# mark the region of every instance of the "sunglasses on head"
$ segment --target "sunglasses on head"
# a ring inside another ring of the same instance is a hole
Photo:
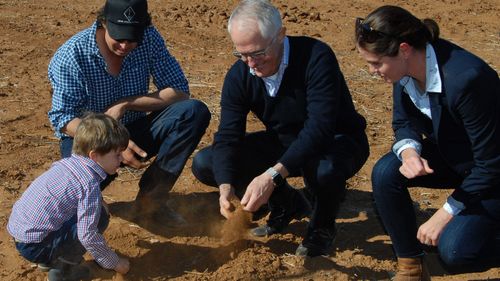
[[[395,39],[399,39],[399,37],[380,31],[377,30],[371,27],[368,23],[364,23],[364,19],[362,18],[356,18],[355,25],[357,37],[368,43],[373,43],[382,37],[387,37]]]

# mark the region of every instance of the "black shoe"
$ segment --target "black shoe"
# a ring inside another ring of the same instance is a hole
[[[60,281],[64,280],[63,273],[60,269],[52,268],[48,271],[48,281]]]
[[[271,235],[275,233],[278,233],[282,230],[275,229],[277,228],[272,227],[267,224],[264,225],[260,226],[259,226],[252,229],[250,231],[253,236],[259,237],[263,237]]]
[[[289,217],[274,221],[270,218],[267,223],[264,225],[256,227],[250,230],[251,234],[257,237],[263,237],[271,235],[276,233],[280,233],[288,226],[292,219],[299,220],[309,215],[309,211],[305,212],[302,210]],[[271,213],[270,217],[274,215]]]
[[[78,266],[73,268],[69,271],[64,271],[60,269],[54,268],[50,269],[48,272],[48,280],[51,281],[71,281],[90,280],[90,270],[86,267],[82,266]]]
[[[50,264],[44,263],[37,263],[37,266],[40,271],[44,272],[48,272],[51,268]]]
[[[323,255],[328,255],[332,249],[334,240],[336,236],[336,229],[334,228],[330,229],[326,228],[322,228],[318,229],[308,229],[307,234],[303,241],[296,250],[295,255],[304,257],[306,256],[313,257]]]
[[[296,190],[293,196],[296,197],[292,200],[295,202],[290,209],[286,209],[280,206],[273,206],[269,204],[271,210],[269,218],[266,225],[261,226],[251,229],[250,232],[253,236],[261,237],[268,236],[273,234],[282,232],[289,224],[292,219],[301,219],[310,215],[311,207],[308,201],[304,196],[301,190]]]
[[[49,270],[48,275],[48,281],[73,281],[86,280],[90,279],[90,271],[87,267],[77,264],[68,261],[62,258],[58,258],[54,263],[54,266]]]

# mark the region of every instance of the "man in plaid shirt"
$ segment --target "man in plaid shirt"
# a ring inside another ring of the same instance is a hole
[[[140,215],[164,216],[169,210],[164,203],[170,191],[181,172],[188,158],[196,147],[205,131],[210,119],[210,114],[205,104],[197,100],[189,99],[189,89],[187,80],[175,58],[171,56],[162,37],[151,23],[151,18],[148,13],[146,0],[107,0],[105,6],[98,12],[97,21],[90,27],[75,35],[58,49],[49,65],[48,75],[53,88],[52,107],[49,113],[49,118],[55,130],[55,135],[61,139],[60,145],[62,157],[69,157],[75,129],[81,120],[80,116],[87,111],[104,113],[122,122],[130,132],[129,145],[123,153],[123,164],[139,169],[148,166],[145,161],[156,155],[155,160],[145,171],[139,183],[140,190],[136,200]],[[150,79],[158,90],[149,93]],[[113,177],[108,177],[102,187],[111,181]]]

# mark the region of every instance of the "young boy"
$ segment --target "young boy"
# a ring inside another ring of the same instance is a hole
[[[22,256],[31,262],[48,265],[50,269],[48,276],[50,281],[61,280],[75,280],[89,278],[89,269],[79,265],[86,250],[90,253],[98,264],[107,269],[112,269],[124,275],[129,269],[129,260],[120,257],[110,249],[102,235],[109,222],[109,215],[104,207],[100,187],[101,181],[106,178],[106,174],[115,174],[122,160],[121,152],[127,147],[129,136],[127,129],[108,115],[92,113],[83,118],[76,131],[71,156],[55,162],[50,169],[37,178],[27,189],[14,205],[7,227],[10,234],[14,237],[16,248]]]

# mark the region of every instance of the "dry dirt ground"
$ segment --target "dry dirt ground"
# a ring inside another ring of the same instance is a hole
[[[384,4],[400,4],[420,17],[431,17],[440,24],[442,37],[450,39],[483,58],[498,71],[500,67],[500,30],[498,26],[500,0],[446,0],[392,1],[370,0],[343,1],[323,0],[274,0],[281,11],[289,34],[312,36],[325,41],[335,50],[359,112],[365,116],[369,124],[367,131],[371,146],[371,156],[363,169],[349,183],[348,194],[338,219],[339,231],[332,256],[309,259],[300,259],[291,255],[301,240],[307,221],[294,221],[285,233],[259,240],[246,237],[237,241],[223,240],[220,232],[224,222],[218,212],[217,191],[196,181],[190,171],[190,161],[172,192],[171,205],[188,220],[188,228],[176,228],[147,224],[131,219],[131,203],[137,191],[137,182],[142,171],[122,169],[118,178],[104,193],[113,215],[105,236],[113,248],[131,260],[131,271],[125,276],[117,276],[113,272],[100,269],[91,261],[87,261],[95,280],[385,280],[395,268],[390,242],[374,215],[371,203],[370,171],[376,160],[391,147],[392,137],[390,126],[391,112],[391,86],[370,75],[354,48],[352,36],[354,19]],[[33,179],[49,167],[50,163],[59,158],[58,145],[47,118],[50,102],[50,86],[47,79],[47,65],[55,50],[73,34],[91,25],[103,0],[44,1],[22,0],[0,0],[0,134],[0,280],[44,280],[46,275],[18,255],[5,228],[13,204]],[[212,113],[212,122],[198,148],[204,147],[211,143],[218,124],[220,90],[225,73],[234,60],[231,54],[232,47],[225,30],[227,18],[237,1],[208,0],[174,1],[149,0],[149,4],[154,23],[166,40],[171,52],[177,57],[189,80],[193,97],[206,102]],[[500,280],[500,268],[451,275],[440,268],[433,251],[429,248],[433,280]],[[435,193],[425,189],[413,189],[412,194],[422,221],[442,204],[447,192]],[[260,128],[255,119],[249,116],[251,129]]]

